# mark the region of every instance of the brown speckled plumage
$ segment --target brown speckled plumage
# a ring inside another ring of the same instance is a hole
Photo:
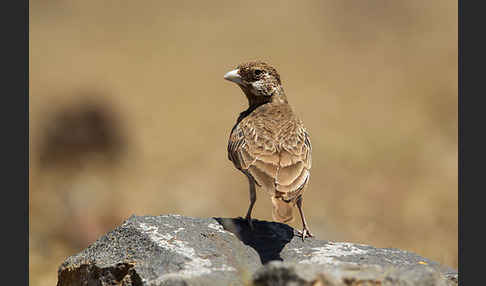
[[[289,222],[293,220],[292,209],[296,204],[301,216],[304,229],[301,233],[303,237],[312,236],[307,226],[302,208],[302,196],[309,181],[311,162],[311,147],[309,135],[304,127],[301,119],[296,116],[288,102],[281,84],[280,76],[274,68],[263,62],[249,62],[238,66],[235,71],[229,73],[224,77],[238,84],[245,94],[249,102],[249,108],[241,113],[231,132],[228,145],[228,157],[236,167],[248,177],[250,186],[250,206],[247,213],[247,218],[251,226],[251,212],[256,199],[255,184],[271,195],[273,207],[272,213],[274,220],[282,222]]]

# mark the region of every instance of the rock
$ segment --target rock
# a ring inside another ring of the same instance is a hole
[[[458,272],[412,253],[396,249],[381,249],[359,244],[325,241],[311,238],[304,241],[296,235],[293,228],[281,223],[254,220],[255,230],[251,231],[245,220],[240,218],[192,218],[175,215],[154,216],[132,216],[119,227],[105,235],[81,252],[66,259],[58,271],[58,286],[69,285],[124,285],[128,286],[151,285],[329,285],[457,285]]]
[[[361,285],[390,285],[413,286],[444,286],[457,285],[457,282],[438,271],[434,267],[418,265],[403,268],[401,267],[383,267],[376,265],[354,265],[352,264],[336,266],[313,264],[309,265],[292,263],[279,261],[271,261],[256,272],[254,276],[253,286],[264,286],[283,285],[288,286],[293,285],[297,286],[304,285],[338,286]]]
[[[212,281],[218,281],[219,285],[228,285],[237,279],[237,272],[245,270],[252,273],[261,266],[258,254],[254,249],[247,247],[233,234],[223,230],[222,226],[214,219],[190,218],[173,215],[155,217],[145,216],[141,217],[133,216],[126,221],[119,227],[102,237],[82,252],[69,258],[61,265],[58,275],[58,285],[86,285],[86,280],[91,285],[109,285],[113,282],[124,281],[124,285],[212,285]]]

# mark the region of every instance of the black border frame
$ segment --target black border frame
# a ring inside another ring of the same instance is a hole
[[[1,8],[2,14],[1,20],[2,38],[2,52],[3,57],[2,66],[3,71],[2,89],[5,100],[2,106],[2,127],[3,133],[2,139],[3,163],[4,167],[2,172],[3,202],[2,215],[4,224],[2,238],[5,239],[4,246],[8,253],[8,257],[3,260],[3,269],[7,271],[4,284],[21,285],[29,285],[29,156],[29,29],[29,0],[2,2]]]

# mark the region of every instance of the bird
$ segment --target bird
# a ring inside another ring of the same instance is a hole
[[[283,223],[288,223],[294,220],[293,207],[297,206],[301,218],[303,229],[297,231],[303,240],[307,237],[313,237],[306,220],[303,208],[303,195],[309,182],[312,161],[311,154],[312,149],[309,132],[305,128],[301,119],[293,110],[289,104],[281,82],[280,76],[275,68],[262,61],[251,61],[240,64],[224,75],[224,79],[237,84],[241,89],[248,100],[249,108],[240,113],[230,133],[227,147],[228,157],[235,167],[247,177],[249,185],[250,204],[245,218],[252,230],[254,230],[251,215],[256,199],[256,190],[257,186],[271,196],[273,220]]]

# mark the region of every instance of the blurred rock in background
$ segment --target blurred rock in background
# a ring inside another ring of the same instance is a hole
[[[68,106],[55,107],[56,109],[52,111],[46,119],[45,128],[42,135],[43,139],[42,146],[39,152],[41,168],[58,168],[62,171],[64,169],[78,168],[83,165],[83,161],[88,162],[92,160],[114,166],[118,163],[126,148],[120,124],[120,120],[108,103],[103,102],[103,95],[85,91],[77,95],[81,100]]]

